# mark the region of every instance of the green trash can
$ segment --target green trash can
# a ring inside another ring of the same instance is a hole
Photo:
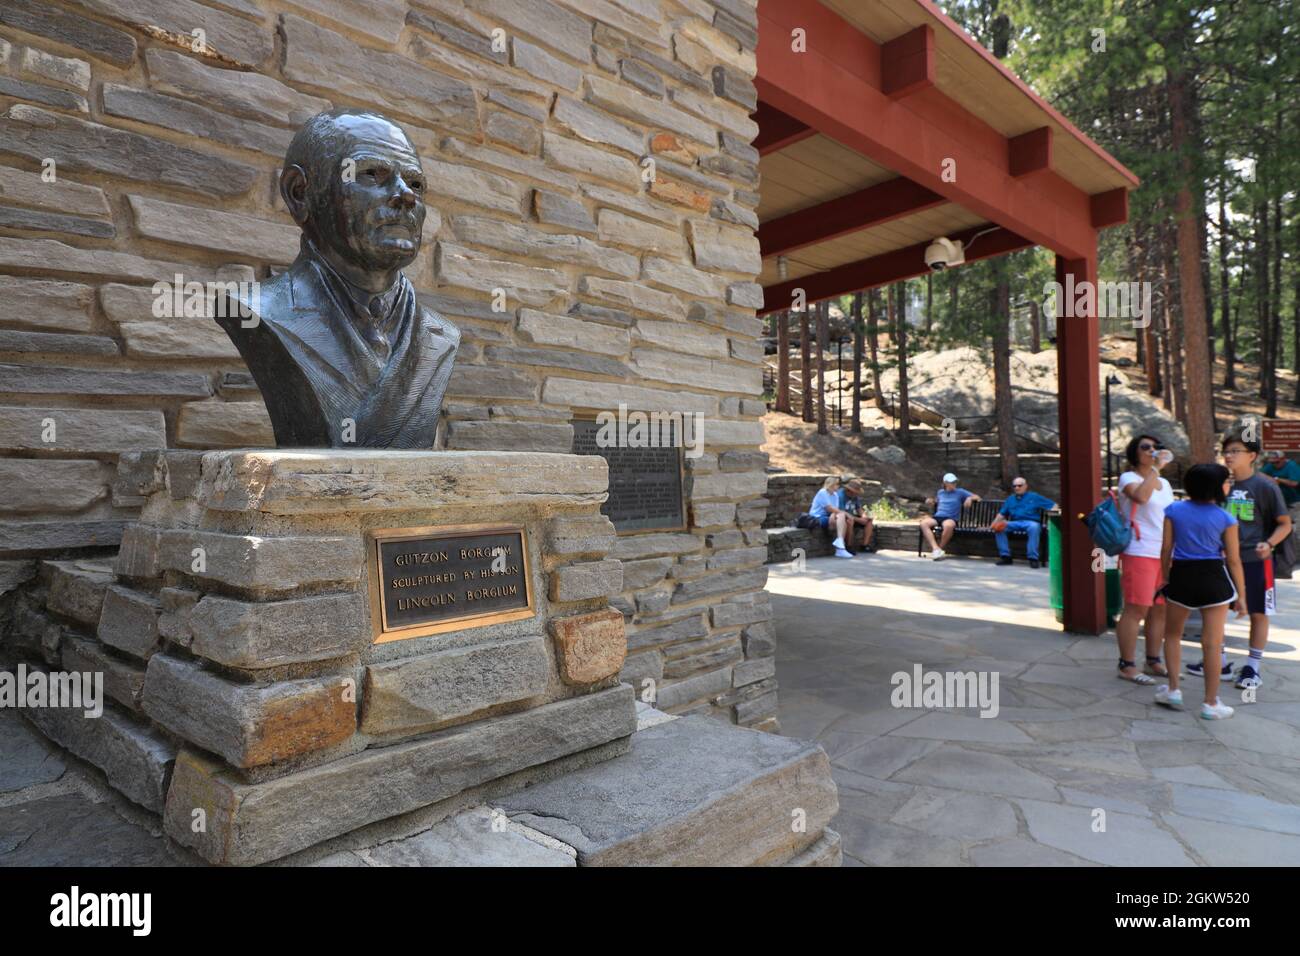
[[[1049,602],[1058,623],[1063,623],[1062,539],[1061,514],[1049,514],[1048,519]]]
[[[1063,622],[1063,601],[1062,514],[1050,514],[1048,521],[1049,596],[1050,605],[1058,622]],[[1123,600],[1120,576],[1118,568],[1106,568],[1105,573],[1105,595],[1108,627],[1114,627],[1122,610]]]

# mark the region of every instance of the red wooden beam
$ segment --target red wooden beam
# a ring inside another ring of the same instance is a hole
[[[1100,229],[1125,223],[1128,219],[1128,190],[1120,188],[1090,196],[1091,212],[1091,221],[1094,228]]]
[[[1093,571],[1093,543],[1080,516],[1092,510],[1101,492],[1099,349],[1099,327],[1094,298],[1085,315],[1077,314],[1080,305],[1086,305],[1087,299],[1060,303],[1056,324],[1058,363],[1058,405],[1062,525],[1063,626],[1067,631],[1099,635],[1105,628],[1104,574]],[[1072,260],[1057,256],[1056,279],[1063,289],[1098,280],[1095,250],[1091,256]]]
[[[930,242],[926,241],[799,278],[764,287],[764,306],[760,314],[791,308],[797,290],[802,289],[807,303],[879,286],[925,274],[930,271],[924,260],[924,252]],[[993,257],[1034,245],[1031,241],[1002,228],[986,224],[947,237],[964,243],[974,243],[966,253],[967,262]],[[994,230],[976,238],[976,234],[990,229]]]
[[[752,144],[762,156],[794,144],[817,134],[815,129],[764,102],[759,102],[758,108],[750,117],[759,125],[759,132]]]
[[[1019,178],[1035,172],[1050,170],[1052,162],[1052,131],[1050,127],[1041,127],[1008,140],[1008,166],[1011,176]]]
[[[1029,87],[1023,80],[994,57],[991,51],[978,42],[941,10],[933,0],[913,0],[914,3],[939,21],[942,29],[946,28],[949,36],[954,37],[1001,74],[1003,79],[1019,91],[1021,95],[1052,119],[1078,142],[1131,183],[1131,187],[1136,188],[1141,181],[1134,174],[1082,132],[1062,114]]]
[[[934,85],[935,56],[933,28],[925,24],[884,44],[881,50],[881,90],[892,98],[900,98],[930,87]]]
[[[757,232],[764,258],[782,254],[928,209],[948,202],[942,196],[904,177],[900,177],[762,223]]]
[[[1007,138],[934,87],[895,100],[882,91],[882,47],[817,0],[763,0],[758,7],[760,30],[756,84],[761,100],[850,148],[1032,242],[1078,258],[1096,245],[1088,195],[1052,171],[1017,180],[1006,168]],[[789,38],[796,27],[805,30],[806,51],[793,52]]]

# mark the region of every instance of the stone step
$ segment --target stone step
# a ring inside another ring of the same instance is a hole
[[[538,767],[583,750],[628,739],[636,727],[632,688],[622,684],[613,688],[467,724],[412,741],[366,750],[354,755],[258,783],[245,782],[238,773],[186,747],[177,758],[164,810],[164,828],[168,835],[215,864],[254,865],[282,857],[365,825],[434,804],[468,789],[518,771]],[[200,833],[191,828],[195,808],[207,808],[206,828]]]
[[[837,794],[826,753],[816,744],[734,726],[711,718],[695,716],[668,720],[635,733],[628,753],[496,800],[511,819],[576,849],[578,866],[700,866],[781,865],[800,861],[808,851],[836,858],[838,841],[832,834],[820,848],[826,826],[838,810]]]

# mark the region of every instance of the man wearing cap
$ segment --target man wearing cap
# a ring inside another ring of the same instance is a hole
[[[1008,532],[1019,532],[1027,535],[1027,555],[1031,569],[1040,567],[1038,544],[1041,530],[1041,516],[1043,511],[1049,511],[1055,508],[1055,502],[1029,490],[1027,480],[1017,476],[1012,483],[1013,494],[1005,501],[998,515],[1005,520],[1001,530],[996,531],[995,538],[999,553],[998,565],[1012,565]]]
[[[850,551],[854,548],[855,530],[861,528],[862,553],[873,553],[875,548],[871,545],[873,533],[873,518],[862,514],[861,495],[865,487],[861,479],[853,478],[842,487],[839,494],[838,507],[847,514],[848,525],[845,540]]]
[[[1300,465],[1293,460],[1286,458],[1281,450],[1272,449],[1265,452],[1266,462],[1260,469],[1260,473],[1273,479],[1278,485],[1282,493],[1284,501],[1292,518],[1293,532],[1297,545],[1300,546]]]
[[[921,518],[921,531],[925,541],[931,550],[931,558],[938,560],[945,556],[945,548],[955,531],[962,509],[981,499],[979,496],[958,487],[959,478],[953,473],[949,472],[943,476],[943,486],[933,498],[928,498],[926,504],[934,506],[934,515]],[[936,543],[933,530],[936,526],[941,528],[941,539]]]

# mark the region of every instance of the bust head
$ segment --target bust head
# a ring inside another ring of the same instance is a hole
[[[419,251],[425,211],[424,200],[425,182],[420,160],[411,141],[398,124],[371,110],[339,109],[320,113],[304,124],[290,142],[280,180],[280,192],[291,215],[320,254],[349,281],[372,292],[382,292],[394,282],[399,271],[414,260]]]

